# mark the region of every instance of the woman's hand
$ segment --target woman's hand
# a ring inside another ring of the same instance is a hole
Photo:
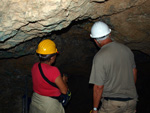
[[[64,82],[67,83],[68,81],[68,76],[65,74],[63,74],[63,78],[62,76]]]

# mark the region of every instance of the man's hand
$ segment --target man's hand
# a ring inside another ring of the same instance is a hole
[[[94,111],[93,109],[92,113],[98,113],[98,111]]]
[[[98,111],[91,110],[90,113],[98,113]]]

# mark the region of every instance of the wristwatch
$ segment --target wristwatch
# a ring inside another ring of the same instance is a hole
[[[97,108],[95,107],[92,109],[95,111],[97,111]]]

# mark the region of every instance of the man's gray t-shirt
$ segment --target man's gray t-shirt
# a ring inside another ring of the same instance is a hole
[[[137,99],[137,94],[135,85],[134,81],[133,68],[135,68],[136,67],[134,59],[134,56],[130,49],[124,45],[116,42],[112,42],[108,44],[103,46],[94,57],[93,62],[89,83],[95,84],[100,86],[104,84],[104,88],[102,96],[105,97],[113,97],[128,98],[128,97],[132,98]]]

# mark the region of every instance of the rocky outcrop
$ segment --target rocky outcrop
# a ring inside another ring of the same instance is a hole
[[[117,13],[108,17],[104,18],[104,20],[110,20],[106,22],[108,22],[113,26],[114,34],[113,34],[115,39],[125,44],[130,47],[130,48],[134,50],[138,50],[148,54],[150,55],[150,11],[149,4],[150,6],[150,1],[147,0],[146,2],[138,6],[130,8],[120,13]]]
[[[150,28],[149,19],[149,4],[150,4],[148,0],[90,0],[38,0],[34,1],[26,0],[2,0],[0,4],[1,9],[0,10],[0,56],[6,56],[2,52],[7,52],[11,54],[17,49],[15,48],[21,45],[19,44],[23,44],[29,40],[36,38],[43,37],[49,35],[54,31],[60,30],[69,26],[72,21],[86,20],[92,21],[99,18],[105,18],[104,21],[108,23],[112,28],[115,33],[116,39],[128,44],[131,48],[135,49],[139,49],[144,52],[150,54],[150,51],[145,48],[150,48],[147,42],[149,42],[148,37],[149,33],[148,29]],[[86,30],[90,31],[91,25],[90,23]],[[133,34],[138,34],[137,36],[133,38]]]

